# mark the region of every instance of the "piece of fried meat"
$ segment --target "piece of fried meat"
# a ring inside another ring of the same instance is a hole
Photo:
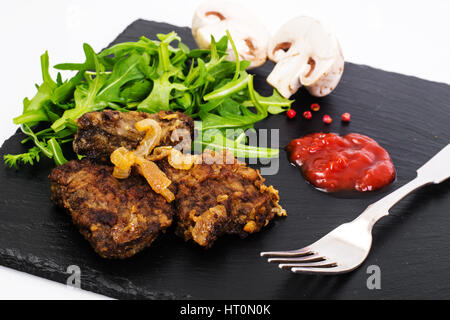
[[[175,185],[175,203],[177,214],[177,222],[176,233],[187,241],[191,239],[200,245],[209,248],[221,236],[227,234],[236,234],[243,238],[250,234],[258,232],[276,216],[286,215],[285,211],[279,204],[279,198],[278,191],[271,186],[266,186],[258,170],[253,169],[240,162],[231,154],[224,151],[215,152],[210,150],[205,150],[190,170],[179,170],[172,168],[166,160],[162,160],[157,163]]]
[[[279,199],[278,192],[271,186],[266,186],[259,172],[237,161],[233,155],[224,151],[216,152],[208,150],[199,157],[203,160],[196,164],[189,170],[181,170],[175,169],[168,163],[167,159],[157,161],[157,164],[172,182],[170,189],[176,194],[174,203],[177,220],[176,233],[187,241],[191,239],[200,245],[209,248],[221,236],[227,234],[235,234],[244,237],[252,233],[258,232],[265,226],[277,215],[285,215],[285,211],[278,204]],[[108,159],[113,151],[121,146],[129,150],[135,150],[144,135],[134,128],[135,123],[147,117],[156,117],[145,113],[133,112],[104,111],[85,114],[78,120],[79,130],[74,142],[74,149],[77,153],[86,155],[91,158],[104,161]],[[157,115],[158,119],[169,117],[171,121],[176,121],[171,124],[163,122],[163,138],[159,146],[174,146],[168,135],[174,127],[180,127],[189,128],[192,135],[192,119],[184,113],[163,111]]]
[[[73,149],[77,154],[101,161],[109,161],[109,157],[113,151],[120,147],[124,147],[129,150],[135,150],[145,135],[145,132],[140,132],[135,128],[135,124],[141,120],[149,118],[157,121],[160,125],[162,130],[160,146],[173,146],[181,143],[180,147],[187,151],[190,148],[193,131],[194,123],[191,117],[181,112],[165,111],[161,111],[156,114],[132,111],[128,112],[123,112],[112,110],[105,110],[100,112],[93,112],[87,113],[80,117],[77,122],[79,128],[73,142]]]
[[[135,254],[151,244],[158,235],[160,231],[164,232],[172,223],[173,211],[172,205],[166,202],[164,198],[153,191],[144,178],[134,173],[128,179],[118,180],[112,176],[113,167],[94,163],[87,159],[70,161],[54,169],[48,177],[51,182],[52,202],[68,210],[72,217],[73,222],[99,255],[105,258],[127,258]]]

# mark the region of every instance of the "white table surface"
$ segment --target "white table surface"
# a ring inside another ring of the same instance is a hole
[[[2,69],[0,80],[1,103],[0,112],[0,142],[13,134],[17,128],[12,122],[12,118],[21,114],[23,97],[32,97],[35,92],[34,84],[41,81],[39,57],[45,50],[49,51],[51,65],[64,62],[83,61],[82,43],[87,42],[96,50],[103,48],[129,24],[137,18],[166,22],[181,26],[189,26],[194,8],[203,1],[191,0],[102,1],[94,0],[49,0],[31,1],[3,1],[0,11],[0,58]],[[409,1],[405,0],[379,0],[375,1],[347,0],[337,1],[327,0],[278,0],[272,1],[248,0],[240,2],[260,16],[272,33],[286,21],[298,15],[310,15],[323,21],[338,35],[346,61],[364,64],[390,71],[402,73],[440,82],[450,83],[450,0]],[[0,266],[0,299],[101,299],[105,297],[16,271]]]

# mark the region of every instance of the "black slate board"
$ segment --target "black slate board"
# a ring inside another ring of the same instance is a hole
[[[298,170],[289,164],[285,152],[281,150],[279,175],[266,177],[269,183],[279,189],[283,205],[289,216],[270,225],[265,231],[242,240],[234,237],[222,238],[211,250],[205,250],[189,243],[185,243],[170,232],[157,240],[151,248],[126,261],[107,261],[98,257],[72,224],[68,215],[51,204],[47,176],[53,164],[44,161],[37,167],[16,171],[0,166],[0,264],[43,277],[65,283],[67,277],[66,270],[69,265],[79,265],[82,271],[82,288],[117,298],[182,299],[293,299],[316,298],[349,299],[372,298],[450,298],[450,232],[450,181],[420,190],[399,203],[375,228],[373,249],[365,263],[355,272],[339,276],[317,276],[295,275],[268,264],[259,255],[259,251],[297,248],[309,244],[343,222],[351,220],[369,204],[386,194],[389,190],[356,198],[339,198],[319,192],[304,182]],[[296,102],[294,107],[299,115],[313,102],[319,102],[323,109],[309,122],[298,117],[288,121],[285,115],[273,116],[257,125],[261,128],[280,128],[280,146],[285,146],[290,140],[312,132],[327,131],[342,133],[357,132],[373,137],[390,152],[397,169],[397,179],[392,187],[398,187],[414,177],[416,169],[450,141],[450,86],[375,69],[365,66],[347,63],[342,81],[334,93],[323,99],[314,99],[302,90],[295,96]],[[138,20],[129,26],[114,42],[135,41],[141,34],[154,39],[156,33],[165,33],[175,30],[190,47],[195,46],[189,29],[161,23]],[[374,264],[381,267],[381,290],[367,290],[367,267]],[[24,152],[19,142],[23,136],[16,132],[1,148],[0,155]],[[256,87],[267,96],[271,90],[264,81],[273,64],[268,63],[256,71]],[[340,124],[339,117],[342,112],[351,112],[353,121],[347,126]],[[336,120],[329,126],[324,126],[320,117],[326,112]]]

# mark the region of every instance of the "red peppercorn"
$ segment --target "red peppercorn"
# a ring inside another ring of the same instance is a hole
[[[292,109],[291,109],[287,111],[287,117],[290,119],[294,118],[296,115],[296,111]]]
[[[342,121],[345,122],[350,122],[351,118],[351,117],[350,113],[343,113],[341,117]]]
[[[328,115],[324,115],[323,118],[323,122],[327,124],[329,124],[334,120]]]
[[[306,111],[303,113],[303,117],[308,120],[312,118],[312,113],[310,111]]]
[[[320,109],[320,105],[318,103],[315,103],[311,104],[311,110],[314,111],[319,111]]]

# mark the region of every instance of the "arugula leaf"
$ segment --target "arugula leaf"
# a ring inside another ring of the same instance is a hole
[[[53,137],[48,141],[48,145],[51,150],[53,154],[53,158],[56,165],[61,165],[67,162],[67,161],[64,156],[61,148],[59,144],[55,138]]]
[[[30,137],[33,141],[36,147],[39,148],[42,153],[49,158],[51,158],[53,157],[53,153],[49,150],[45,142],[44,141],[40,141],[30,128],[30,127],[25,124],[21,126],[21,131],[26,135]]]
[[[131,81],[136,80],[140,80],[144,78],[144,76],[138,67],[139,63],[141,62],[142,56],[136,53],[126,57],[124,57],[115,64],[112,74],[109,77],[105,82],[104,85],[97,95],[97,100],[102,100],[114,102],[122,102],[123,100],[120,96],[120,91],[121,87]]]
[[[247,87],[249,82],[252,77],[244,71],[239,71],[239,77],[230,82],[204,96],[203,99],[207,101],[219,98],[225,98],[237,92],[242,90]]]
[[[43,80],[44,83],[48,85],[52,89],[56,87],[57,85],[53,79],[51,77],[49,73],[49,60],[48,53],[47,51],[42,55],[41,56],[41,68]]]
[[[51,99],[53,92],[57,85],[50,76],[49,71],[49,60],[48,53],[47,51],[40,57],[43,83],[38,87],[38,91],[34,97],[30,100],[24,98],[23,107],[23,114],[20,116],[13,119],[13,122],[16,124],[31,123],[30,124],[48,120],[46,113],[42,110],[43,106]]]
[[[59,106],[64,102],[68,100],[72,97],[73,97],[73,93],[77,85],[81,83],[83,81],[84,77],[84,76],[83,72],[78,72],[76,75],[69,80],[62,83],[56,88],[55,88],[53,93],[51,97],[51,100],[54,104]]]
[[[246,127],[255,123],[267,117],[267,109],[257,102],[253,86],[253,76],[246,74],[245,83],[248,87],[248,91],[252,102],[257,112],[255,113],[251,111],[245,106],[239,106],[240,112],[236,112],[236,106],[232,110],[228,105],[228,108],[220,107],[219,115],[212,113],[207,113],[204,111],[200,111],[199,115],[203,122],[203,128],[206,130],[216,128],[225,128]],[[236,89],[229,89],[234,88],[238,85],[234,85],[230,86],[226,85],[222,88],[226,87],[222,92],[218,92],[222,89],[217,90],[218,94],[214,97],[222,97],[227,95],[229,96],[236,92]],[[231,83],[236,82],[240,79],[230,82]]]
[[[152,87],[152,83],[148,80],[146,79],[143,79],[132,82],[131,82],[125,85],[120,93],[120,96],[125,102],[130,103],[128,102],[142,101],[150,92]]]
[[[171,83],[170,78],[176,73],[172,72],[165,72],[159,79],[155,80],[153,84],[153,88],[149,96],[138,105],[137,110],[151,113],[155,113],[161,110],[170,110],[169,103],[171,91],[175,89],[181,91],[187,90],[187,87],[180,83]]]
[[[27,164],[32,165],[40,161],[40,154],[42,153],[49,158],[53,158],[56,165],[60,165],[66,163],[67,161],[64,157],[60,145],[57,141],[55,137],[50,138],[47,143],[38,139],[37,134],[33,133],[33,132],[26,124],[21,127],[23,133],[27,135],[35,144],[35,146],[29,149],[27,153],[13,155],[9,154],[4,156],[4,160],[6,165],[18,169],[19,164]],[[71,134],[73,135],[73,131]]]
[[[245,158],[271,158],[278,157],[279,153],[279,149],[269,148],[265,148],[246,145],[241,142],[245,134],[241,135],[241,136],[234,140],[227,138],[220,130],[216,129],[211,130],[206,130],[200,131],[198,137],[194,141],[194,150],[204,149],[221,150],[226,149],[234,154],[235,156]]]
[[[226,30],[226,33],[229,40],[232,46],[233,52],[235,56],[236,63],[236,67],[235,76],[234,74],[233,80],[235,80],[238,78],[240,70],[240,61],[237,49],[228,30]]]
[[[194,68],[192,63],[190,70],[188,74],[185,78],[184,85],[190,90],[194,90],[202,86],[206,83],[208,73],[207,68],[205,63],[202,59],[198,58],[197,61],[197,66]]]
[[[106,49],[99,53],[98,58],[102,59],[111,55],[114,55],[116,59],[124,56],[132,51],[142,52],[146,52],[150,54],[154,54],[157,53],[158,47],[156,44],[150,41],[145,41],[149,39],[142,37],[139,41],[135,42],[126,42],[117,44],[111,47]]]
[[[176,83],[170,79],[178,75],[182,74],[179,69],[172,65],[168,48],[169,43],[176,39],[180,40],[180,38],[173,32],[166,35],[158,35],[161,41],[158,51],[158,56],[159,60],[157,68],[160,75],[159,79],[154,80],[152,90],[149,96],[140,103],[137,108],[140,111],[154,113],[163,110],[170,110],[169,103],[171,91],[175,89],[181,91],[189,89],[181,83]]]
[[[182,109],[186,112],[190,113],[193,106],[194,100],[193,102],[192,95],[188,92],[182,92],[181,96],[177,97],[176,100],[177,106]]]
[[[268,97],[264,97],[260,95],[256,91],[254,92],[256,99],[259,103],[261,105],[267,108],[269,113],[274,114],[278,114],[283,112],[289,110],[293,102],[292,100],[288,100],[283,97],[274,89],[272,95]],[[242,103],[243,106],[250,107],[254,105],[253,101],[247,100]]]
[[[68,63],[58,64],[53,67],[60,70],[73,70],[82,71],[82,72],[87,70],[96,68],[96,64],[94,59],[97,59],[95,52],[93,56],[92,53],[93,51],[91,46],[86,43],[83,44],[83,48],[85,55],[86,59],[84,63]]]
[[[175,32],[167,34],[157,34],[158,40],[151,40],[142,36],[138,41],[117,44],[97,54],[88,44],[84,44],[85,61],[81,63],[64,63],[55,65],[55,69],[75,71],[73,76],[64,81],[60,72],[55,81],[50,77],[48,52],[41,55],[42,83],[36,86],[37,92],[34,97],[23,101],[23,114],[13,119],[15,124],[22,124],[22,130],[27,136],[21,143],[34,143],[26,154],[5,156],[5,162],[11,166],[26,163],[32,165],[39,161],[41,155],[51,158],[57,166],[67,161],[59,145],[72,141],[77,129],[76,120],[86,112],[102,110],[108,108],[124,112],[135,110],[154,113],[163,110],[181,110],[195,119],[204,121],[202,135],[211,141],[199,139],[194,142],[202,147],[226,145],[235,155],[243,154],[247,157],[270,157],[278,155],[278,149],[262,148],[246,145],[245,135],[227,136],[227,128],[245,130],[253,128],[254,124],[272,114],[284,112],[290,108],[292,101],[285,99],[276,91],[269,97],[262,96],[253,89],[253,76],[245,72],[251,62],[239,59],[235,45],[229,33],[217,42],[212,36],[210,50],[196,49],[190,50]],[[227,43],[231,44],[235,57],[234,61],[227,60]],[[37,124],[41,130],[35,133],[30,129]]]
[[[51,128],[56,132],[63,130],[66,126],[66,122],[74,121],[85,113],[96,110],[95,100],[98,93],[102,87],[106,79],[105,75],[101,73],[104,71],[104,66],[100,64],[94,51],[89,45],[85,44],[86,60],[90,60],[94,61],[96,73],[95,79],[91,75],[85,74],[85,79],[88,85],[87,89],[81,86],[77,87],[74,93],[75,108],[65,111],[61,117],[52,124]]]

